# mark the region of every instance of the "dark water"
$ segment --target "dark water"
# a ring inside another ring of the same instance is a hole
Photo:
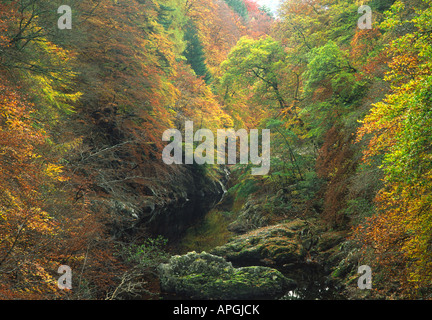
[[[161,235],[167,238],[171,244],[180,244],[187,234],[188,230],[194,229],[194,232],[199,233],[196,229],[206,224],[205,222],[213,217],[218,210],[218,206],[224,198],[225,190],[222,192],[211,197],[196,197],[179,206],[174,206],[170,208],[164,208],[154,213],[152,220],[147,222],[154,234]],[[286,276],[296,281],[298,285],[297,289],[286,293],[282,300],[340,300],[345,298],[340,293],[340,289],[337,284],[329,280],[328,274],[321,265],[314,264],[305,264],[289,270],[275,267]],[[225,241],[226,233],[222,232],[218,233],[216,232],[211,235],[222,239],[212,239],[211,243]],[[188,250],[200,252],[203,244],[198,243],[196,247],[189,247]],[[176,299],[175,296],[170,295],[162,297],[169,300]]]
[[[169,240],[171,243],[179,241],[184,235],[187,229],[201,221],[205,216],[215,205],[220,200],[220,196],[214,195],[213,196],[203,197],[197,197],[181,204],[177,204],[169,207],[158,209],[153,212],[152,217],[146,223],[151,233],[155,235],[161,235]]]
[[[296,270],[292,270],[288,272],[280,270],[286,276],[295,280],[298,284],[298,288],[287,293],[282,299],[291,300],[344,300],[345,298],[341,293],[341,287],[334,281],[329,279],[328,274],[321,265],[304,265]]]

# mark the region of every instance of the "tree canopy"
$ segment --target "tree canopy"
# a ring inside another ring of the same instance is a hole
[[[198,164],[169,166],[162,163],[163,133],[170,128],[184,133],[186,121],[193,121],[197,130],[240,129],[271,129],[271,170],[263,176],[250,176],[251,164],[228,165],[232,173],[227,196],[233,211],[248,210],[259,198],[264,217],[241,215],[248,228],[302,219],[317,219],[319,225],[335,234],[344,233],[341,257],[330,276],[345,276],[344,284],[351,287],[356,274],[353,270],[340,271],[346,261],[370,265],[376,274],[370,298],[430,298],[432,274],[432,88],[432,0],[368,0],[361,3],[344,0],[285,0],[276,15],[252,0],[105,0],[71,1],[73,29],[58,28],[58,2],[50,0],[0,0],[0,299],[109,299],[127,292],[135,297],[154,296],[156,266],[167,258],[164,238],[151,239],[153,219],[160,208],[181,208],[195,196],[207,191],[199,182],[201,178],[220,188],[215,166]],[[56,284],[59,264],[70,265],[76,272],[73,290],[61,290]],[[372,16],[371,28],[359,28],[360,5],[370,6]],[[229,211],[215,224],[221,229],[232,216]],[[176,229],[173,223],[167,223],[163,227]],[[187,148],[185,139],[178,148]]]

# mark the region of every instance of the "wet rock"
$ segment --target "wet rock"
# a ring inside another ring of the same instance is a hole
[[[269,299],[281,297],[287,292],[294,289],[297,285],[294,281],[285,277],[278,271],[269,267],[257,266],[234,268],[232,264],[221,257],[203,252],[199,254],[195,252],[191,252],[181,256],[173,256],[168,263],[159,265],[159,271],[161,287],[162,292],[175,294],[183,298],[200,299],[218,299],[222,300],[233,299]]]

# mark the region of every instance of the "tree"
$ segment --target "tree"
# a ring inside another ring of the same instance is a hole
[[[253,89],[253,93],[260,98],[276,101],[281,109],[289,108],[289,104],[285,95],[285,91],[288,86],[282,79],[286,79],[286,69],[285,60],[287,56],[284,49],[279,42],[268,36],[255,40],[248,37],[242,37],[236,46],[230,53],[227,60],[221,66],[226,71],[221,80],[221,86],[225,92],[226,99],[241,91]]]
[[[314,49],[307,55],[309,61],[306,69],[303,74],[304,80],[304,94],[308,99],[309,105],[305,105],[302,111],[303,118],[308,120],[308,124],[313,128],[309,134],[321,139],[323,133],[330,129],[340,117],[345,112],[351,108],[353,104],[361,98],[364,91],[364,87],[365,83],[359,81],[356,77],[357,70],[351,64],[346,52],[340,50],[335,42],[331,41],[325,45]]]
[[[242,0],[224,0],[237,14],[245,20],[248,18],[248,10],[246,5],[244,1]]]
[[[185,34],[185,40],[187,44],[184,54],[186,58],[188,63],[192,68],[197,76],[202,77],[207,84],[212,80],[206,65],[205,58],[204,49],[198,36],[196,28],[193,24],[187,26]]]
[[[398,36],[392,40],[387,51],[390,58],[389,68],[386,79],[390,82],[392,90],[384,100],[373,105],[370,114],[366,116],[359,131],[358,139],[368,138],[369,144],[364,153],[365,160],[369,162],[378,157],[382,157],[382,166],[384,173],[384,188],[377,194],[376,201],[379,210],[364,226],[360,226],[357,235],[366,248],[371,248],[377,259],[377,265],[382,271],[383,281],[379,286],[386,292],[390,291],[386,281],[393,282],[397,281],[400,285],[400,293],[410,297],[428,293],[428,287],[432,278],[432,270],[430,250],[431,204],[430,184],[432,171],[431,162],[431,118],[430,114],[432,70],[430,48],[430,38],[423,35],[431,27],[430,19],[432,14],[431,1],[425,1],[426,8],[416,7],[417,14],[408,21],[403,20],[404,6],[402,2],[396,1],[382,25],[390,33],[406,24],[412,24],[412,31]]]

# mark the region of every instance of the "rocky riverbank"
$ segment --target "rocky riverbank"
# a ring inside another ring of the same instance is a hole
[[[170,261],[159,268],[162,292],[168,294],[167,298],[180,297],[190,299],[254,299],[258,297],[269,299],[346,299],[363,297],[365,293],[357,291],[354,283],[357,278],[356,270],[358,259],[355,246],[348,239],[348,230],[333,230],[323,225],[317,216],[308,216],[275,220],[270,214],[266,214],[264,203],[255,198],[244,201],[236,214],[232,215],[223,225],[232,235],[224,244],[216,246],[204,252],[191,252],[174,256]],[[218,207],[220,211],[234,207],[233,202],[229,205],[223,203]],[[201,234],[199,240],[206,240]],[[277,277],[270,281],[270,275]],[[226,238],[226,229],[222,234]],[[213,232],[211,237],[218,237]],[[230,202],[229,196],[225,201]],[[273,292],[269,286],[274,287]],[[211,215],[215,215],[214,210]]]

